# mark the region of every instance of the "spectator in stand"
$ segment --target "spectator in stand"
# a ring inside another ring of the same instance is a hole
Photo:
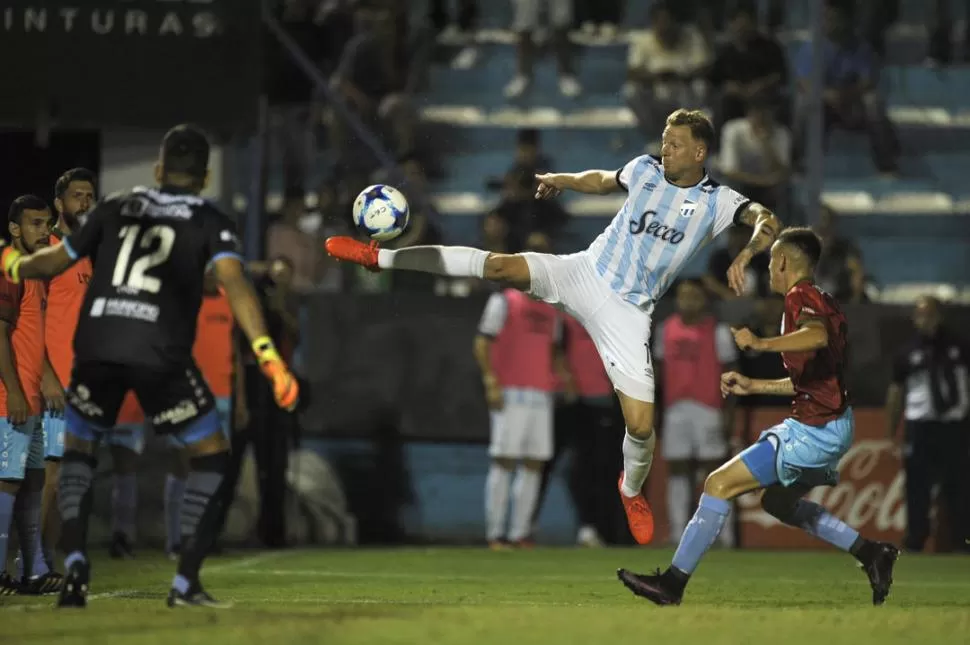
[[[539,26],[539,19],[542,8],[546,9],[552,32],[552,41],[559,69],[559,90],[564,96],[575,97],[582,93],[582,88],[575,75],[571,47],[567,34],[573,23],[573,0],[513,0],[514,16],[512,28],[518,35],[517,73],[504,90],[507,98],[518,98],[529,88],[532,78],[535,55],[535,44],[533,40],[533,33]]]
[[[677,21],[670,5],[665,1],[652,6],[649,29],[631,32],[629,38],[628,79],[623,88],[624,98],[636,117],[639,127],[649,142],[647,149],[651,152],[659,152],[659,140],[667,116],[675,109],[686,106],[692,107],[704,104],[706,92],[705,77],[710,60],[710,51],[700,31],[694,25]]]
[[[744,116],[751,98],[757,95],[780,96],[787,84],[788,73],[784,50],[774,37],[760,33],[757,29],[754,7],[747,1],[736,7],[727,26],[728,38],[718,49],[714,59],[710,79],[712,86],[717,93],[717,105],[716,114],[718,126]]]
[[[271,130],[281,149],[286,195],[302,198],[306,190],[307,168],[316,146],[314,133],[317,114],[313,104],[314,95],[313,82],[282,47],[276,38],[266,38],[267,46],[267,72],[265,79],[271,110]],[[346,1],[335,0],[329,3],[321,3],[316,0],[284,0],[276,5],[275,15],[287,32],[318,67],[325,76],[330,74],[350,31],[347,24],[350,16]]]
[[[956,44],[953,39],[953,27],[956,22],[953,15],[954,5],[958,3],[953,0],[933,0],[931,15],[929,22],[930,37],[928,50],[927,63],[932,66],[948,65],[954,61],[953,49]],[[962,34],[964,61],[970,57],[970,2],[963,0],[964,10],[964,16]]]
[[[837,234],[836,213],[830,208],[823,205],[820,211],[819,223],[814,228],[822,243],[822,254],[816,267],[816,283],[823,289],[831,294],[841,303],[861,303],[870,301],[868,291],[869,287],[860,250],[854,242]]]
[[[851,6],[832,0],[828,0],[825,15],[826,42],[822,44],[825,69],[823,95],[825,131],[835,126],[851,130],[865,130],[868,134],[873,161],[878,171],[887,176],[895,175],[898,169],[899,145],[896,133],[889,119],[884,102],[878,92],[878,63],[870,47],[855,34]],[[795,142],[800,154],[804,153],[807,126],[810,114],[808,102],[812,71],[812,56],[813,43],[804,44],[796,57],[794,66],[797,79],[795,126],[796,131]]]
[[[509,229],[509,244],[513,253],[522,249],[527,236],[533,231],[542,233],[550,238],[555,239],[566,223],[569,216],[557,200],[535,200],[535,173],[525,168],[513,168],[505,177],[501,201],[492,213],[504,219]]]
[[[746,117],[731,120],[724,125],[721,132],[720,168],[725,180],[751,199],[760,203],[773,210],[785,203],[791,169],[791,136],[789,130],[775,120],[775,108],[768,96],[761,94],[750,95]]]
[[[285,259],[292,268],[292,288],[296,293],[305,294],[314,289],[322,276],[323,265],[322,240],[316,235],[304,229],[306,211],[302,194],[298,196],[288,196],[285,200],[279,216],[268,227],[266,243],[266,256]],[[261,266],[265,271],[269,266]]]
[[[941,302],[931,297],[923,297],[917,303],[912,317],[917,335],[896,358],[886,403],[887,437],[897,443],[899,423],[905,418],[902,454],[906,475],[907,528],[904,545],[908,551],[921,552],[930,533],[930,515],[933,486],[939,484],[941,501],[946,502],[953,544],[959,550],[970,551],[968,536],[967,478],[970,450],[970,360],[966,343],[944,327]]]
[[[429,195],[428,181],[422,164],[415,158],[407,158],[400,164],[406,181],[401,187],[406,196],[423,195],[422,199],[414,198],[409,199],[410,213],[409,225],[399,237],[385,244],[385,248],[396,249],[417,245],[430,245],[441,244],[443,240],[436,222],[439,216],[428,199]],[[391,275],[393,288],[414,291],[431,291],[437,281],[437,276],[415,272],[396,272]]]
[[[410,58],[407,46],[399,40],[394,12],[376,5],[361,3],[355,15],[359,32],[344,48],[337,70],[332,79],[332,86],[339,92],[349,108],[369,127],[383,134],[385,143],[395,156],[410,154],[415,148],[416,111],[410,98],[416,78],[409,75]],[[353,132],[344,119],[335,114],[330,121],[330,137],[340,164],[349,162],[359,164],[362,160],[347,160]],[[367,163],[373,166],[373,160],[368,156]]]
[[[452,15],[449,9],[450,0],[431,0],[428,4],[429,14],[428,18],[434,35],[438,36],[444,34],[451,39],[456,39],[465,46],[452,61],[452,67],[459,69],[468,69],[474,66],[479,57],[479,51],[474,42],[474,31],[478,16],[477,0],[454,0],[456,7],[456,15]]]
[[[540,174],[551,172],[552,168],[551,158],[541,151],[541,135],[539,129],[528,128],[517,131],[515,155],[510,172],[522,171],[534,174]],[[490,178],[486,184],[487,188],[494,190],[502,190],[504,183],[504,178]]]
[[[619,0],[578,0],[576,8],[578,18],[577,22],[581,25],[583,32],[589,35],[598,37],[608,41],[614,39],[618,33],[618,25],[622,22],[623,3]]]
[[[726,279],[727,271],[734,259],[750,240],[750,229],[745,226],[734,226],[729,229],[726,246],[714,250],[709,259],[707,272],[701,279],[703,285],[713,296],[725,300],[730,300],[738,297],[736,293],[728,287]],[[754,256],[746,271],[744,297],[765,296],[770,293],[768,281],[768,258],[765,253]]]

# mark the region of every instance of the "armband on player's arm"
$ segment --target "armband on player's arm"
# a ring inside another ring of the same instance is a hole
[[[12,283],[18,283],[23,279],[48,278],[59,274],[71,266],[75,260],[62,242],[54,246],[40,250],[33,254],[25,256],[11,246],[4,247],[0,256],[0,263],[4,276]]]

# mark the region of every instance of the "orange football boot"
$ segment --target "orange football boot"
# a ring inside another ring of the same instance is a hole
[[[641,545],[649,544],[653,540],[654,530],[654,519],[652,511],[642,492],[634,497],[627,497],[622,490],[624,476],[622,471],[617,485],[627,518],[629,528],[636,542]]]
[[[378,244],[375,240],[368,244],[347,236],[334,236],[326,239],[325,248],[328,254],[336,259],[356,263],[372,271],[380,271],[378,264]]]

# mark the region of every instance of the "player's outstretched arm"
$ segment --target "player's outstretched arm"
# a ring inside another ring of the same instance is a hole
[[[58,275],[76,262],[62,242],[57,245],[40,250],[30,255],[23,255],[11,246],[5,247],[2,252],[2,268],[5,275],[10,281],[17,283],[25,279],[44,279]]]
[[[267,332],[267,326],[258,300],[250,282],[245,275],[242,262],[236,257],[225,257],[214,261],[215,275],[224,289],[237,324],[251,343],[253,351],[263,372],[273,384],[275,398],[280,407],[290,410],[294,409],[298,401],[298,386],[296,380],[278,353],[273,342]]]
[[[757,203],[752,202],[747,208],[738,215],[737,221],[753,228],[752,236],[749,242],[736,257],[729,268],[727,276],[729,285],[739,296],[743,295],[745,280],[745,270],[753,257],[771,247],[782,228],[782,224],[772,211]]]
[[[828,331],[824,324],[817,320],[807,320],[796,331],[776,337],[760,338],[747,328],[731,328],[732,333],[739,348],[743,350],[751,349],[755,351],[780,353],[785,352],[806,352],[821,349],[828,345]]]
[[[591,194],[607,194],[624,190],[617,181],[616,171],[600,170],[587,170],[579,173],[552,173],[535,175],[538,182],[535,198],[540,199],[547,199],[555,197],[565,190]]]

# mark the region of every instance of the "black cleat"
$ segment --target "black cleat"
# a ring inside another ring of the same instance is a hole
[[[4,596],[11,595],[18,592],[21,586],[19,582],[17,581],[5,571],[0,572],[0,596]]]
[[[182,593],[174,588],[170,590],[167,600],[167,606],[171,608],[180,607],[203,607],[223,609],[230,608],[233,603],[224,603],[215,599],[202,588],[200,583],[196,582],[187,593]]]
[[[22,580],[20,587],[17,592],[19,595],[30,595],[34,596],[55,594],[61,590],[65,576],[56,572],[52,571],[42,575]]]
[[[115,532],[112,537],[109,549],[110,556],[114,559],[133,559],[135,556],[132,543],[124,533],[120,532]]]
[[[876,542],[871,544],[873,550],[866,561],[861,565],[869,580],[872,590],[872,600],[874,605],[878,606],[883,604],[888,596],[893,582],[893,571],[895,563],[900,554],[900,550],[892,544],[881,542]]]
[[[57,606],[63,608],[73,607],[82,608],[86,607],[86,601],[88,592],[90,576],[89,564],[85,562],[76,562],[69,567],[63,579]]]
[[[668,573],[661,574],[659,568],[653,575],[632,573],[624,569],[617,569],[617,578],[631,591],[636,595],[647,599],[660,606],[673,605],[680,605],[683,594],[683,588],[673,584]]]

